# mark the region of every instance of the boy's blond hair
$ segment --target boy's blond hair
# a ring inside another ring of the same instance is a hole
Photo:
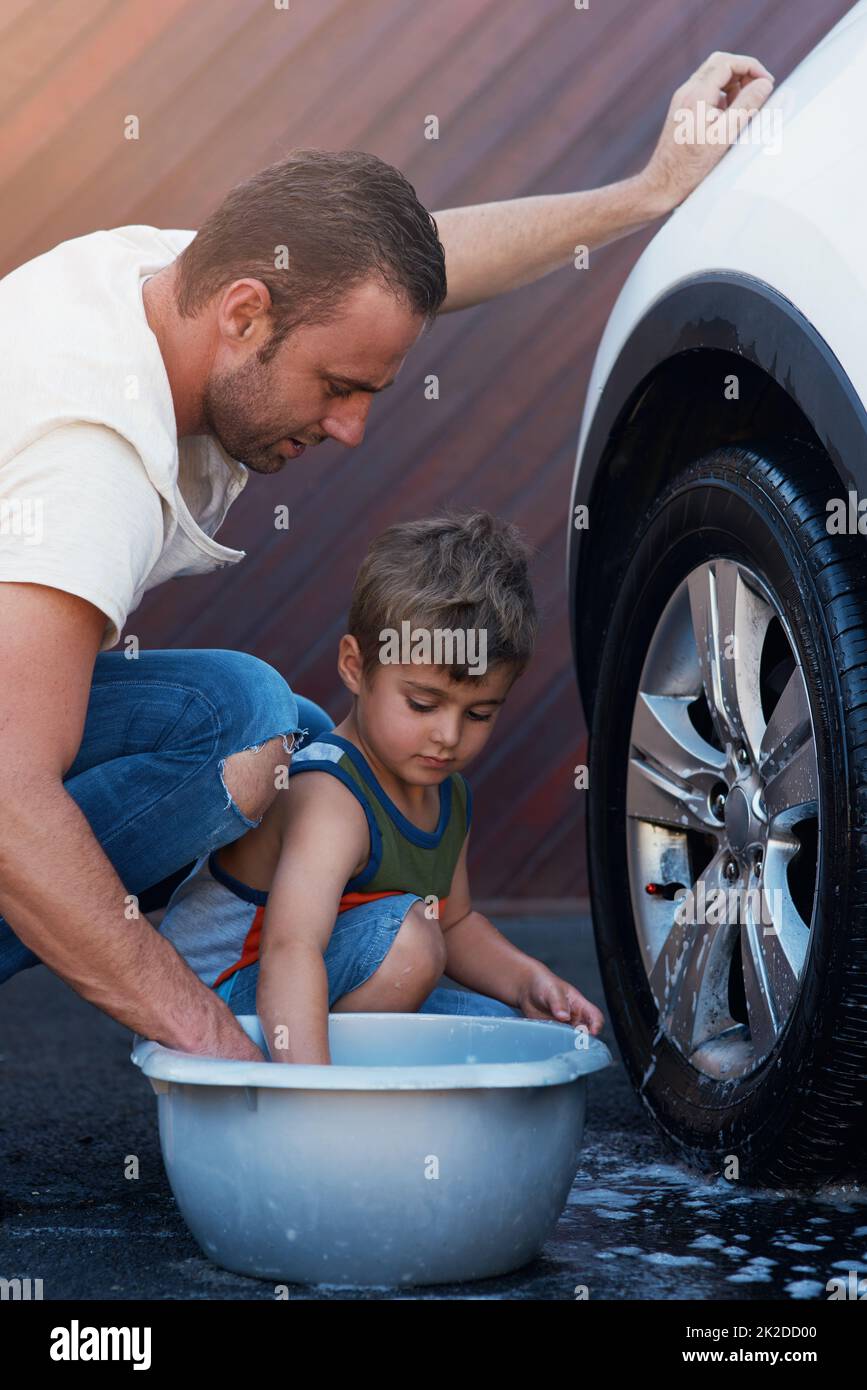
[[[356,638],[362,655],[364,677],[369,679],[379,665],[383,629],[400,631],[402,622],[409,621],[413,629],[485,630],[488,669],[505,664],[514,668],[513,680],[523,673],[531,659],[539,622],[528,568],[531,550],[516,526],[481,510],[461,514],[448,510],[438,516],[389,525],[371,544],[357,574],[350,602],[347,631]],[[443,665],[452,680],[463,681],[471,674],[471,667],[465,662]]]

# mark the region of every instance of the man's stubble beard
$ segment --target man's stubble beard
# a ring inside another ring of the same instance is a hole
[[[209,377],[203,396],[202,409],[206,432],[214,436],[225,451],[252,471],[263,474],[271,474],[280,471],[287,461],[274,451],[267,448],[268,440],[261,429],[252,434],[245,422],[256,419],[258,406],[268,394],[268,372],[253,355],[237,371]],[[274,443],[279,438],[275,432]]]

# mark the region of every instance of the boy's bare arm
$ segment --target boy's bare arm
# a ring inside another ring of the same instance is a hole
[[[293,777],[285,791],[284,835],[279,859],[265,910],[256,1008],[273,1062],[329,1063],[328,1028],[328,985],[324,955],[331,937],[343,888],[357,866],[367,858],[370,836],[364,811],[353,795],[328,773],[312,771]]]
[[[472,909],[466,862],[469,835],[467,835],[456,867],[442,924],[446,946],[446,974],[458,983],[521,1010],[526,1016],[585,1025],[594,1036],[601,1030],[604,1020],[602,1013],[572,985],[559,977],[540,961],[517,948],[502,935],[484,915]]]
[[[527,976],[540,963],[510,943],[482,914],[473,911],[467,869],[468,833],[465,839],[454,873],[444,917],[441,922],[447,951],[446,974],[457,983],[516,1007],[520,990]]]

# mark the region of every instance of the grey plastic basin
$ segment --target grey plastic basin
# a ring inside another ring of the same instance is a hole
[[[328,1016],[332,1066],[219,1060],[180,1052],[137,1038],[131,1055],[157,1092],[161,1149],[172,1190],[188,1225],[205,1254],[229,1270],[277,1281],[344,1286],[400,1286],[482,1278],[515,1269],[535,1256],[557,1223],[578,1167],[585,1117],[587,1075],[613,1060],[605,1044],[568,1025],[523,1019],[388,1013],[342,1013]],[[253,1041],[263,1044],[258,1019],[246,1015],[238,1020]]]

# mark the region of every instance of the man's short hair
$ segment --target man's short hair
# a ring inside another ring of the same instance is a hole
[[[304,325],[326,323],[336,315],[348,290],[375,276],[414,314],[432,323],[447,294],[445,256],[433,217],[418,200],[414,189],[402,173],[376,156],[363,151],[295,150],[232,188],[177,259],[176,304],[181,317],[195,316],[216,294],[236,280],[251,277],[263,281],[271,294],[273,333],[258,355],[266,363],[291,332]]]

